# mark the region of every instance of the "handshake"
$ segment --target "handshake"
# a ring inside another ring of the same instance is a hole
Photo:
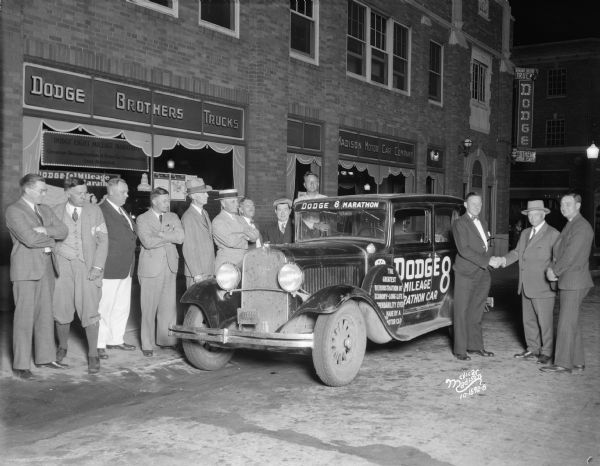
[[[489,261],[489,266],[495,269],[506,266],[506,258],[497,256],[492,256]]]

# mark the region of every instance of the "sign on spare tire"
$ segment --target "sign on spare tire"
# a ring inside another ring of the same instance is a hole
[[[365,280],[364,288],[371,296],[377,304],[383,315],[389,328],[393,331],[402,324],[405,298],[404,297],[402,281],[393,267],[386,265],[380,265],[370,270],[368,275]]]

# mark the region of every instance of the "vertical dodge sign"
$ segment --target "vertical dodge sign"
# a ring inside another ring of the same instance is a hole
[[[532,147],[532,134],[533,112],[534,86],[533,78],[535,73],[526,71],[530,69],[517,69],[515,75],[515,79],[517,79],[518,93],[517,118],[516,146],[520,148],[528,148]]]

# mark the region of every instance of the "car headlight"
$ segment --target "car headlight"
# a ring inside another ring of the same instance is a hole
[[[289,263],[282,266],[278,273],[278,280],[279,284],[283,290],[290,293],[294,293],[299,290],[303,282],[304,277],[302,271],[299,266],[293,263]]]
[[[216,275],[216,280],[219,286],[224,290],[229,291],[237,287],[240,282],[241,276],[240,270],[233,264],[229,263],[224,263],[218,268]]]

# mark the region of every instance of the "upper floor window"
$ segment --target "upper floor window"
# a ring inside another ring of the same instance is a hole
[[[564,68],[558,68],[556,69],[549,69],[547,76],[547,93],[548,97],[566,96],[567,90],[567,70]]]
[[[393,89],[408,91],[409,61],[409,30],[387,17],[353,0],[348,0],[347,60],[347,73],[360,76],[367,81],[377,83]]]
[[[179,0],[127,0],[127,2],[133,3],[163,13],[176,17],[178,17],[178,4]]]
[[[442,100],[442,46],[430,40],[429,55],[429,99],[439,102]]]
[[[293,56],[300,58],[307,58],[311,61],[318,61],[318,0],[290,0],[290,48]]]
[[[552,120],[546,120],[546,146],[565,146],[565,119],[554,119]]]
[[[239,0],[200,0],[199,24],[225,33],[239,38]]]
[[[471,98],[477,101],[485,104],[487,102],[486,95],[486,91],[487,73],[488,69],[486,65],[477,60],[473,60],[472,63],[471,86]]]

